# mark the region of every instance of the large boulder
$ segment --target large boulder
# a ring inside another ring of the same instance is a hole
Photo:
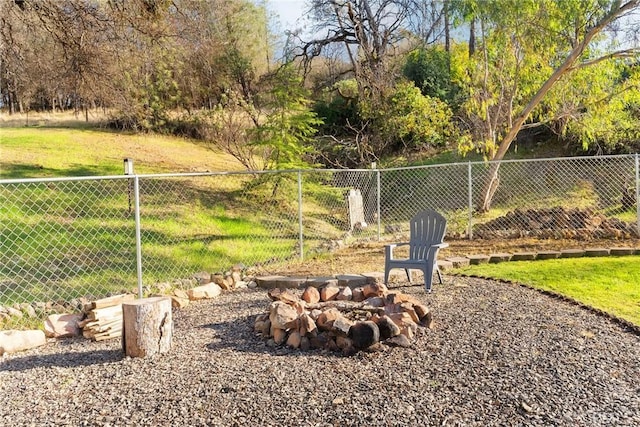
[[[366,349],[378,343],[380,338],[380,332],[377,324],[372,321],[357,322],[350,328],[348,336],[352,341],[355,348],[360,349]]]
[[[44,324],[45,336],[52,338],[60,338],[71,337],[80,335],[80,330],[78,323],[82,318],[82,314],[52,314],[47,317]]]
[[[24,331],[10,330],[5,331],[0,331],[0,357],[5,353],[13,353],[26,350],[44,345],[46,341],[45,333],[40,330],[28,330]]]
[[[272,327],[275,328],[286,330],[294,326],[299,314],[293,307],[286,303],[281,301],[273,301],[270,306],[270,312],[269,317]]]
[[[220,286],[214,283],[208,283],[208,284],[192,288],[187,291],[190,300],[194,300],[209,299],[219,296],[222,290]]]

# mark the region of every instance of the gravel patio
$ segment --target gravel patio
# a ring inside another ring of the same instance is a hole
[[[82,339],[58,340],[36,350],[0,357],[0,425],[69,425],[354,426],[458,425],[463,426],[548,425],[569,426],[640,426],[640,336],[625,327],[591,311],[522,286],[489,280],[446,276],[446,285],[436,285],[434,292],[427,296],[419,285],[395,288],[424,300],[434,314],[435,328],[421,332],[411,349],[385,347],[383,351],[346,357],[319,351],[304,352],[268,347],[253,331],[254,317],[266,309],[269,301],[264,289],[225,292],[215,300],[198,302],[174,313],[173,348],[169,354],[151,359],[123,358],[119,340],[92,342]]]

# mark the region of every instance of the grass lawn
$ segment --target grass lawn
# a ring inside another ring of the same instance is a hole
[[[125,179],[3,184],[0,188],[0,252],[4,257],[0,262],[0,305],[38,301],[69,300],[82,296],[101,297],[108,293],[130,290],[136,286],[135,220],[131,210],[131,182]],[[298,245],[297,182],[293,175],[279,181],[277,195],[273,193],[274,181],[257,182],[250,174],[188,177],[143,177],[140,181],[140,190],[143,281],[145,285],[185,278],[198,271],[219,272],[239,263],[250,266],[281,262],[295,256]],[[133,158],[137,174],[244,170],[241,164],[231,156],[186,139],[153,134],[131,135],[87,127],[10,127],[4,124],[0,128],[0,179],[123,175],[123,157]],[[309,194],[305,200],[305,210],[326,212],[317,205],[328,197]],[[305,240],[306,246],[337,231],[330,223],[319,238]],[[341,200],[341,189],[334,189],[329,201]]]
[[[123,158],[133,158],[136,173],[165,173],[204,171],[234,171],[243,169],[240,163],[231,156],[216,150],[212,150],[201,144],[181,138],[150,134],[127,134],[98,129],[79,129],[39,127],[1,127],[0,132],[0,179],[75,176],[118,175],[123,174]]]
[[[541,289],[553,291],[569,297],[634,323],[640,326],[640,256],[626,256],[624,257],[578,258],[537,261],[526,261],[470,266],[456,271],[462,274],[473,274],[515,281],[532,285]]]

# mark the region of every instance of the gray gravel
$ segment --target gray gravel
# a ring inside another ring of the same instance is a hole
[[[122,357],[119,340],[97,343],[79,339],[57,341],[39,349],[0,358],[0,425],[280,425],[285,426],[414,425],[489,425],[640,426],[640,338],[618,324],[585,309],[520,286],[479,279],[447,277],[448,284],[437,286],[432,294],[426,296],[420,287],[400,288],[423,299],[434,311],[435,328],[420,334],[413,349],[391,348],[375,353],[361,353],[349,358],[317,351],[303,353],[280,348],[269,348],[252,331],[253,318],[267,308],[268,300],[264,290],[248,290],[226,293],[214,301],[196,303],[174,314],[175,328],[172,353],[151,359],[131,359]]]

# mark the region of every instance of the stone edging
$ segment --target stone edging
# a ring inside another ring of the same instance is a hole
[[[563,258],[591,257],[612,256],[640,255],[640,248],[618,247],[611,248],[566,249],[559,251],[520,252],[512,253],[495,253],[487,255],[481,254],[476,254],[464,256],[447,257],[442,261],[438,261],[440,268],[445,269],[453,267],[459,267],[467,265],[477,265],[487,263],[497,263],[510,261],[543,260]]]

